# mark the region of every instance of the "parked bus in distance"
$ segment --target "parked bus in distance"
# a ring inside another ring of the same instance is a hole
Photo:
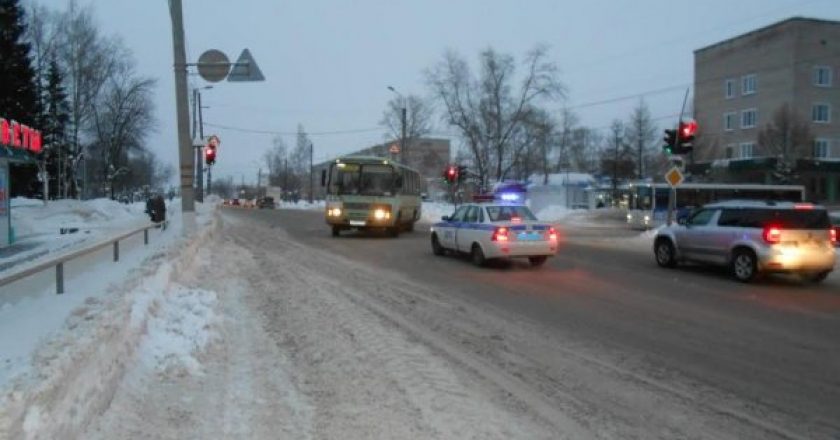
[[[719,201],[736,200],[805,202],[805,187],[801,185],[728,184],[708,183],[684,183],[677,187],[676,211],[674,221],[680,216],[687,215],[691,209],[700,207],[706,204]],[[665,183],[646,183],[632,186],[629,193],[627,222],[631,227],[644,229],[657,227],[667,222],[667,216],[669,192],[671,187]]]
[[[403,230],[412,231],[421,214],[421,196],[424,182],[418,171],[385,158],[364,156],[349,156],[336,159],[327,169],[322,171],[321,182],[326,188],[326,223],[331,227],[333,236],[339,236],[343,230],[383,230],[395,237]]]

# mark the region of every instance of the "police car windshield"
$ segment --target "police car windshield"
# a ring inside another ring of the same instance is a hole
[[[537,219],[527,207],[523,206],[487,206],[486,209],[491,222],[511,221],[515,218],[519,218],[521,220],[527,220],[536,221]]]

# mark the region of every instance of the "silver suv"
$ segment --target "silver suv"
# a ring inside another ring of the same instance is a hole
[[[739,281],[748,282],[761,273],[774,272],[796,273],[813,282],[821,282],[834,269],[836,233],[831,227],[827,211],[823,207],[805,203],[743,201],[729,201],[706,205],[692,213],[687,219],[679,224],[661,228],[654,238],[654,252],[657,263],[663,267],[675,267],[679,262],[688,261],[729,266],[734,277]]]

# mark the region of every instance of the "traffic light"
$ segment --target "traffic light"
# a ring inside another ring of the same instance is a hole
[[[664,139],[663,152],[669,155],[674,154],[679,155],[690,154],[693,150],[693,144],[698,126],[695,120],[689,120],[685,121],[680,121],[678,129],[666,129]]]
[[[216,158],[216,150],[220,143],[219,138],[213,135],[208,138],[207,143],[204,151],[205,157],[205,161],[206,165],[214,165]]]
[[[467,167],[463,165],[459,165],[457,169],[457,179],[459,183],[463,182],[466,178],[468,174],[467,169]]]
[[[665,145],[663,145],[663,152],[669,155],[674,154],[677,146],[677,135],[676,130],[672,129],[665,129],[665,136],[663,139]]]
[[[697,123],[693,120],[680,122],[679,129],[679,141],[678,154],[685,154],[690,153],[693,149],[693,143],[695,139],[695,135],[697,130]]]
[[[208,145],[205,149],[205,164],[208,165],[212,165],[215,163],[216,155],[216,149],[209,146]]]
[[[458,168],[452,165],[448,165],[444,173],[444,180],[451,184],[457,181],[458,179]]]

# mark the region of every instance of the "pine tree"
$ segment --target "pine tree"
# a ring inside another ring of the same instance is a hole
[[[47,170],[50,180],[50,194],[60,197],[59,190],[59,180],[63,180],[66,175],[66,159],[69,153],[66,141],[67,128],[69,123],[69,106],[68,97],[63,84],[63,76],[57,61],[53,57],[48,68],[44,95],[45,107],[46,111],[43,117],[42,133],[45,147],[44,151]],[[61,186],[65,186],[62,181]]]
[[[31,64],[30,55],[30,46],[25,39],[25,29],[24,12],[18,0],[0,0],[0,82],[3,86],[0,90],[0,115],[30,125],[35,125],[37,116],[37,98],[35,80],[35,74]]]

